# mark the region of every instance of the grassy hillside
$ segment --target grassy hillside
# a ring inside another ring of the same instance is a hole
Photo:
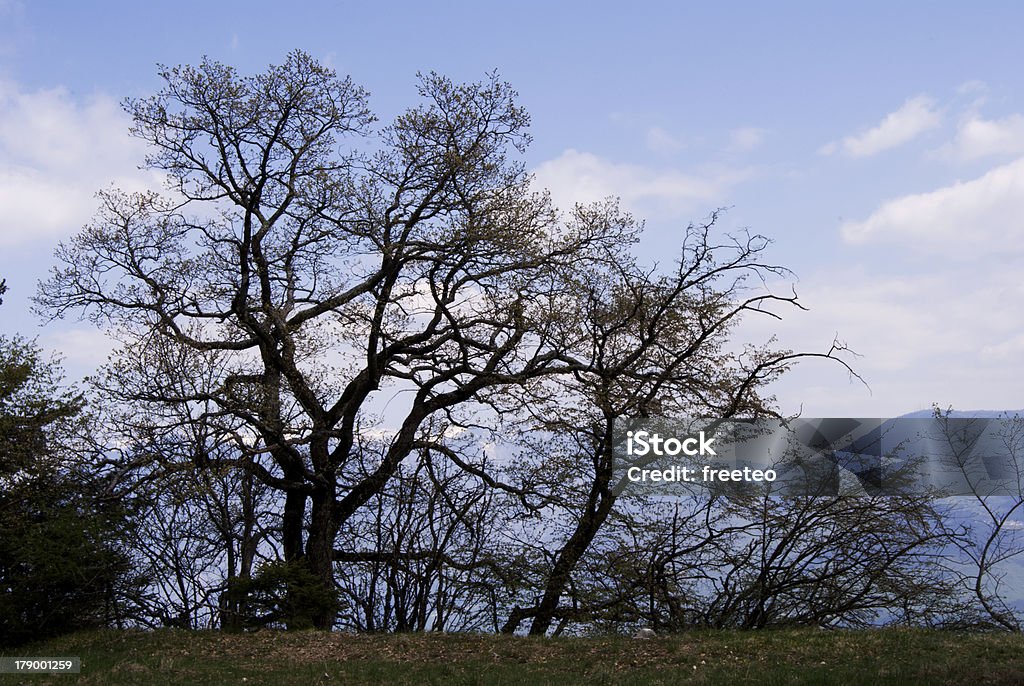
[[[171,631],[145,632],[88,632],[2,653],[9,656],[81,656],[81,675],[0,676],[0,683],[173,684],[375,684],[651,684],[788,684],[795,683],[842,684],[1024,684],[1024,637],[995,634],[988,635],[889,630],[846,632],[807,630],[782,630],[750,633],[704,632],[642,640],[623,638],[576,638],[542,639],[460,635],[361,635],[263,632],[244,635]]]

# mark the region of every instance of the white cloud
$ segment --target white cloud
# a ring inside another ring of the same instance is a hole
[[[949,144],[940,149],[941,154],[963,160],[973,160],[985,157],[1003,155],[1018,155],[1024,152],[1024,116],[1016,113],[1000,119],[984,119],[975,115],[964,120],[959,126],[955,139]]]
[[[766,132],[764,129],[755,127],[742,127],[731,132],[729,148],[734,151],[748,151],[758,146],[763,142]]]
[[[1024,356],[1024,332],[1014,335],[985,344],[980,351],[982,357],[986,359],[1001,361],[1009,361],[1022,359]]]
[[[807,360],[772,386],[784,412],[796,412],[802,404],[805,416],[894,416],[930,407],[934,403],[964,410],[1020,407],[1019,380],[1024,374],[1024,324],[1017,315],[1024,288],[1013,272],[991,270],[987,264],[935,262],[922,273],[910,273],[910,269],[858,267],[824,269],[799,282],[797,289],[808,312],[787,311],[782,321],[751,317],[737,332],[736,340],[755,341],[777,333],[781,347],[796,350],[825,351],[835,333],[859,355],[846,358],[871,387],[871,393],[858,382],[849,383],[846,372],[838,365],[819,360]]]
[[[676,217],[696,208],[720,201],[727,189],[744,178],[746,173],[742,171],[721,170],[702,176],[693,175],[670,169],[657,170],[634,164],[610,162],[593,154],[569,149],[556,158],[542,163],[534,170],[536,187],[549,189],[556,204],[562,208],[568,208],[575,204],[599,201],[611,196],[618,196],[626,208],[642,217]]]
[[[969,80],[958,85],[956,89],[956,94],[963,96],[983,96],[987,95],[989,89],[987,83],[981,80],[974,79],[976,80]]]
[[[843,238],[852,243],[883,242],[903,243],[924,253],[943,253],[952,257],[970,258],[982,255],[1004,254],[1024,250],[1024,157],[1011,163],[995,168],[978,178],[965,182],[960,182],[929,192],[909,195],[887,201],[863,221],[846,223],[840,228]]]
[[[660,127],[655,126],[648,129],[646,133],[646,146],[652,151],[661,154],[669,154],[678,152],[686,147],[684,142],[679,138]]]
[[[93,195],[99,188],[114,184],[132,190],[160,186],[155,173],[142,173],[137,169],[145,153],[143,144],[127,135],[128,119],[113,99],[102,95],[80,100],[61,88],[25,92],[9,81],[0,84],[0,205],[5,209],[0,221],[0,245],[5,247],[72,234],[90,218],[97,206]]]
[[[841,152],[852,157],[868,157],[908,142],[922,133],[938,127],[941,123],[941,116],[932,99],[923,95],[909,99],[897,110],[889,114],[876,126],[860,134],[845,137],[841,140],[828,143],[818,151],[823,154],[830,154]]]

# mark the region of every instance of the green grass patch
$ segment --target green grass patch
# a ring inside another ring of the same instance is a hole
[[[264,684],[498,684],[511,686],[593,684],[921,684],[1024,684],[1024,636],[1001,634],[968,634],[919,630],[828,631],[795,629],[752,632],[693,632],[644,640],[616,637],[546,639],[481,635],[361,635],[263,631],[249,634],[173,631],[98,631],[81,633],[0,653],[7,656],[79,656],[82,660],[81,675],[0,675],[0,683],[165,684],[238,684],[249,686]]]

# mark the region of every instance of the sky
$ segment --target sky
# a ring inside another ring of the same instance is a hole
[[[54,262],[54,246],[76,233],[96,210],[95,192],[104,187],[146,188],[160,181],[139,167],[146,149],[128,134],[121,98],[146,96],[161,87],[156,66],[196,63],[205,55],[254,74],[299,47],[369,89],[374,112],[385,122],[416,102],[416,73],[434,70],[460,80],[476,80],[495,69],[517,89],[532,118],[533,141],[524,161],[562,207],[614,195],[647,226],[640,257],[664,261],[674,254],[686,225],[724,207],[723,229],[748,229],[772,238],[771,259],[794,270],[793,284],[806,310],[744,323],[736,340],[758,342],[774,334],[782,347],[824,352],[836,336],[858,354],[848,359],[867,384],[852,380],[840,366],[818,361],[803,364],[771,387],[784,414],[886,418],[936,405],[964,410],[1021,409],[1024,353],[1024,198],[1024,45],[1018,38],[1024,15],[1021,3],[844,3],[447,3],[73,2],[0,0],[0,275],[10,287],[0,312],[0,333],[21,332],[63,356],[69,378],[80,378],[102,362],[110,345],[87,321],[42,322],[29,312],[29,299]]]

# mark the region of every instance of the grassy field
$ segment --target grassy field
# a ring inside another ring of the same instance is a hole
[[[363,635],[263,632],[241,635],[163,631],[103,631],[83,633],[0,653],[7,656],[81,657],[81,675],[2,675],[0,683],[169,684],[245,684],[527,684],[792,684],[1024,684],[1024,637],[996,634],[964,634],[899,630],[856,631],[784,630],[757,632],[697,632],[645,640],[613,637],[541,639],[467,635]]]

